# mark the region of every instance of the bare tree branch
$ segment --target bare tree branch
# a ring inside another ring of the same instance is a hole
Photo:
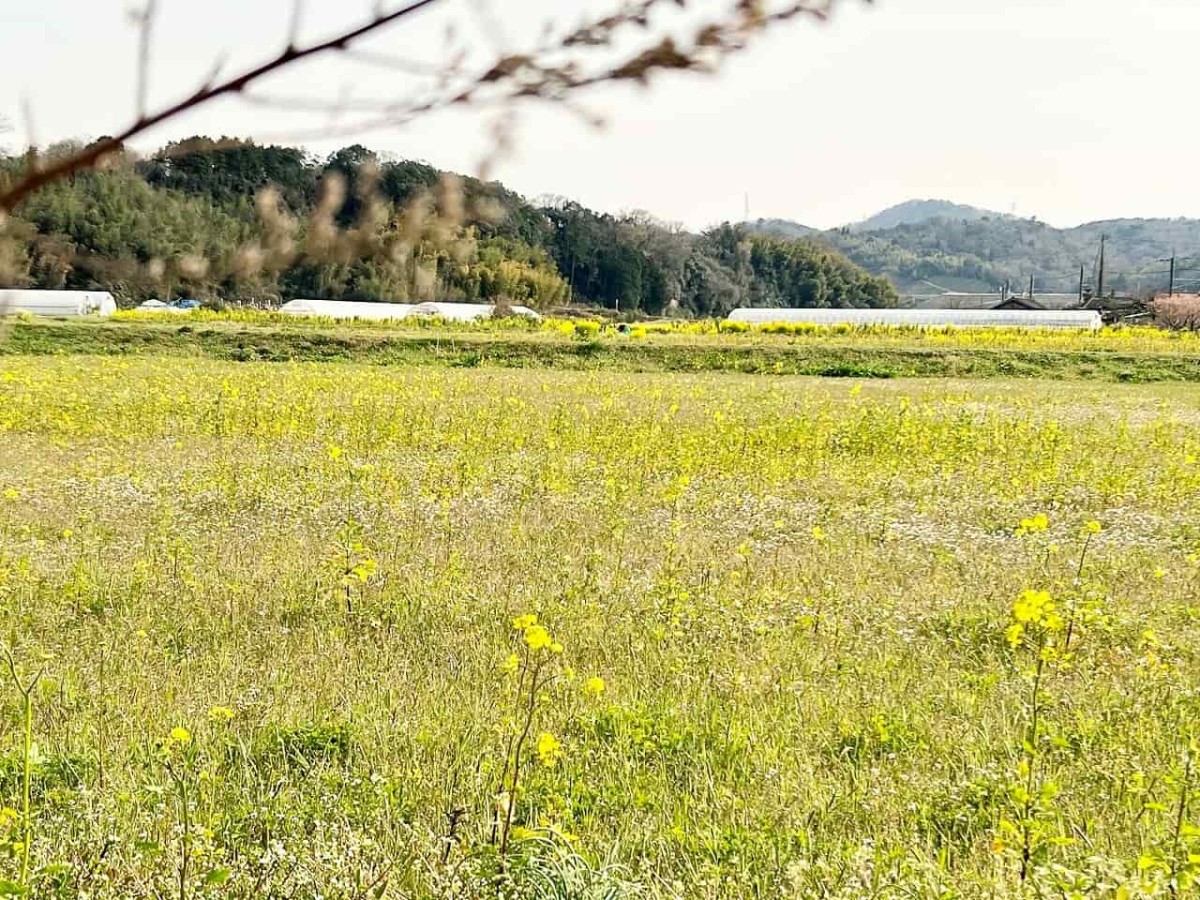
[[[385,53],[355,48],[348,48],[342,53],[345,59],[388,70],[396,71],[405,74],[420,76],[432,76],[439,75],[444,71],[443,67],[426,62],[403,59]],[[462,63],[461,56],[458,61],[458,66]]]
[[[153,31],[158,9],[158,0],[148,0],[141,11],[134,14],[134,19],[139,29],[139,45],[136,90],[136,113],[139,121],[146,118],[148,106],[149,79]]]
[[[378,12],[365,23],[324,41],[303,48],[287,47],[275,57],[223,82],[203,86],[189,96],[154,113],[145,115],[116,135],[93,143],[77,153],[65,156],[42,168],[31,171],[0,193],[0,209],[11,211],[23,198],[44,185],[93,166],[101,159],[122,151],[126,142],[155,126],[220,97],[238,93],[266,76],[300,60],[343,49],[352,42],[435,4],[440,0],[414,0],[407,5],[388,13]]]
[[[437,82],[420,97],[390,101],[300,98],[250,93],[246,89],[284,68],[331,51],[342,52],[355,61],[409,71],[418,66],[388,56],[350,48],[353,43],[434,5],[440,0],[414,0],[388,13],[380,5],[370,19],[333,37],[305,47],[296,45],[304,1],[294,0],[289,44],[276,56],[236,76],[219,82],[220,65],[194,93],[151,114],[144,111],[151,25],[157,0],[148,0],[143,12],[139,88],[141,110],[136,121],[116,135],[39,166],[33,165],[12,185],[0,188],[0,211],[11,210],[25,197],[47,183],[94,166],[124,149],[125,142],[165,122],[225,95],[240,95],[249,102],[279,108],[327,113],[339,119],[347,112],[371,113],[341,127],[317,132],[311,137],[322,138],[395,127],[434,110],[462,104],[503,104],[525,99],[537,99],[566,105],[570,93],[605,83],[647,84],[652,74],[659,71],[712,71],[726,57],[745,48],[754,36],[770,25],[799,17],[826,18],[838,0],[732,0],[727,13],[698,25],[688,40],[668,36],[627,56],[614,58],[614,43],[624,31],[648,31],[652,12],[659,6],[684,6],[683,0],[618,0],[616,11],[582,24],[556,37],[549,27],[539,46],[530,52],[502,55],[484,70],[464,73],[465,52],[457,52],[446,65],[419,73],[435,76]],[[579,54],[590,50],[608,56],[589,66],[581,64]],[[486,20],[488,7],[478,6]]]

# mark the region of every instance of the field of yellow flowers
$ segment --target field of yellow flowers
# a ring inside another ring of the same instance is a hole
[[[1200,863],[1200,556],[1200,396],[1189,386],[930,380],[865,382],[728,374],[613,373],[14,354],[0,357],[0,663],[0,895],[101,900],[124,898],[1114,898],[1195,896]]]

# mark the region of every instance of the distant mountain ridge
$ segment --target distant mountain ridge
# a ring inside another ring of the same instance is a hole
[[[941,200],[914,200],[889,208],[857,224],[820,232],[782,219],[760,220],[750,225],[751,230],[797,239],[808,238],[833,247],[872,274],[887,278],[901,294],[935,294],[943,291],[992,292],[1009,282],[1013,290],[1025,290],[1032,274],[1037,292],[1072,293],[1078,290],[1082,266],[1084,287],[1096,288],[1100,239],[1106,236],[1104,289],[1141,294],[1168,287],[1168,257],[1177,256],[1176,287],[1185,290],[1200,290],[1200,262],[1189,261],[1193,257],[1200,259],[1200,219],[1115,218],[1060,230],[1035,219],[1025,219]]]
[[[920,224],[933,219],[940,218],[963,221],[973,221],[986,218],[1008,218],[1004,214],[972,206],[937,199],[917,200],[913,199],[890,207],[875,214],[860,222],[850,225],[851,230],[860,231],[873,231],[889,229],[903,225]]]

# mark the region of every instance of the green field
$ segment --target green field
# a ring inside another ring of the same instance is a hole
[[[35,321],[1,324],[0,356],[81,354],[121,356],[152,354],[233,361],[316,362],[362,362],[386,365],[436,365],[460,368],[491,367],[623,372],[732,372],[751,374],[875,378],[1047,378],[1125,382],[1200,382],[1200,335],[1147,328],[1114,328],[1096,332],[1006,329],[920,329],[768,326],[750,331],[728,331],[729,323],[693,321],[634,327],[628,335],[595,323],[549,320],[538,326],[504,320],[453,326],[446,323],[370,323],[309,320],[249,311],[185,316],[121,313],[116,321]]]
[[[0,698],[0,891],[56,898],[762,897],[827,898],[1186,897],[1199,866],[1200,398],[1192,384],[1117,384],[1127,366],[1148,366],[1145,380],[1194,379],[1195,356],[1165,348],[1127,350],[918,346],[745,335],[580,341],[558,334],[389,334],[211,323],[206,337],[165,324],[16,324],[0,346],[0,637],[30,690],[29,745],[23,696],[9,683]],[[825,353],[895,359],[1039,360],[1078,379],[805,379],[783,368]],[[270,361],[232,361],[231,348],[287,347]],[[729,358],[769,362],[745,375]]]

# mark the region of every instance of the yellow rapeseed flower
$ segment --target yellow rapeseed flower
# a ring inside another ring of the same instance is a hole
[[[511,673],[515,673],[519,667],[519,658],[516,653],[512,653],[505,660],[501,667],[504,672]]]
[[[598,676],[594,676],[586,680],[583,690],[585,694],[592,697],[597,697],[606,691],[606,685],[604,679]]]
[[[826,537],[826,533],[820,525],[814,525],[811,530],[811,535],[817,542],[824,541]]]
[[[191,742],[191,734],[185,727],[177,726],[170,730],[170,739],[176,743],[183,745]]]
[[[1005,630],[1005,636],[1011,648],[1016,649],[1021,645],[1025,631],[1024,626],[1018,622],[1014,622]]]
[[[212,706],[208,712],[209,718],[216,722],[227,722],[233,719],[235,714],[231,708],[222,706]]]
[[[1049,517],[1044,513],[1039,513],[1032,517],[1022,519],[1014,533],[1018,536],[1040,533],[1046,531],[1049,527]]]
[[[512,620],[512,626],[514,630],[521,631],[525,631],[538,623],[536,614],[526,614],[517,617]]]
[[[547,767],[553,767],[562,755],[561,744],[555,736],[549,732],[542,732],[538,737],[536,749],[540,762]]]
[[[19,820],[20,814],[14,809],[7,807],[0,810],[0,831],[6,831],[11,829]]]
[[[1016,621],[1023,624],[1042,624],[1048,614],[1052,612],[1054,608],[1049,592],[1043,591],[1025,590],[1013,605],[1013,616]]]
[[[540,625],[535,625],[530,626],[524,630],[524,638],[530,649],[535,651],[551,647],[553,640],[547,629]]]
[[[14,501],[18,499],[20,495],[19,491],[14,488],[7,488],[3,494],[4,498],[9,501]]]
[[[1099,534],[1102,530],[1102,525],[1097,521],[1093,520],[1086,523],[1084,527],[1085,533],[1094,535],[1095,534]]]

